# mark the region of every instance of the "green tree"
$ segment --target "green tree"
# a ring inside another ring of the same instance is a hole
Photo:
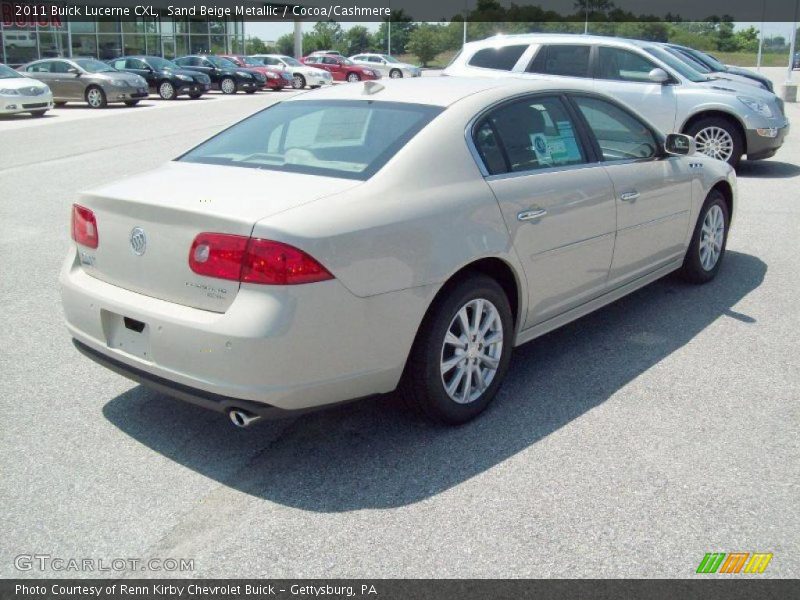
[[[751,26],[749,28],[736,32],[734,36],[735,40],[735,44],[738,51],[751,52],[757,52],[758,48],[759,34],[758,30]]]
[[[277,53],[284,55],[293,56],[294,54],[294,37],[292,33],[288,33],[279,37],[276,41],[276,47]]]
[[[366,52],[372,49],[372,38],[368,29],[363,26],[358,25],[352,27],[344,33],[344,41],[346,49],[345,54],[349,56],[360,53]]]
[[[248,36],[245,43],[245,53],[249,55],[254,54],[265,54],[273,52],[273,48],[267,46],[260,38],[252,36]]]
[[[334,21],[320,21],[315,23],[312,31],[304,34],[303,39],[303,49],[306,54],[314,51],[323,50],[336,50],[342,52],[346,51],[344,36],[344,32],[340,24]]]
[[[442,27],[438,25],[434,25],[427,23],[423,23],[410,34],[408,39],[407,50],[418,58],[424,67],[442,51],[443,44]]]
[[[405,14],[401,8],[391,13],[391,48],[388,53],[391,54],[403,54],[407,52],[406,46],[409,40],[409,35],[418,27],[417,23],[412,22],[411,18]],[[386,53],[388,44],[389,32],[388,21],[384,19],[373,38],[373,44],[379,52]]]

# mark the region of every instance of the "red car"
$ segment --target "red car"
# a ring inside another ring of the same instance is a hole
[[[266,66],[262,62],[244,55],[219,55],[223,58],[230,60],[238,66],[246,69],[250,71],[256,71],[263,74],[266,79],[264,89],[271,89],[277,91],[281,90],[285,87],[290,87],[292,83],[292,74],[286,71]]]
[[[308,65],[326,70],[330,72],[334,81],[342,81],[355,82],[363,80],[372,80],[379,79],[381,76],[379,71],[355,63],[349,59],[341,56],[327,54],[325,55],[314,55],[308,56],[302,59],[303,63]]]

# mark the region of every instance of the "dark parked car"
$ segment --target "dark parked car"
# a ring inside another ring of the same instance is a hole
[[[243,55],[221,55],[221,57],[231,61],[238,66],[249,70],[253,70],[263,74],[266,78],[266,83],[265,87],[276,91],[280,91],[285,87],[291,86],[293,82],[292,74],[285,70],[272,66],[268,66],[258,59]]]
[[[700,63],[714,73],[727,73],[744,77],[751,79],[759,83],[766,89],[773,92],[773,85],[771,80],[765,76],[751,70],[745,68],[727,65],[722,63],[714,57],[706,53],[684,46],[676,44],[665,44],[671,49],[686,55],[691,59]]]
[[[191,55],[175,59],[175,63],[182,68],[205,74],[210,78],[212,86],[227,94],[234,94],[240,89],[251,95],[266,85],[266,77],[261,73],[240,67],[228,60],[220,57],[209,55]]]
[[[208,75],[182,68],[170,61],[160,57],[152,56],[126,56],[107,61],[110,65],[118,70],[138,74],[147,81],[150,90],[158,93],[161,98],[167,100],[175,99],[180,95],[185,94],[192,98],[198,98],[206,91],[210,89],[211,81]]]

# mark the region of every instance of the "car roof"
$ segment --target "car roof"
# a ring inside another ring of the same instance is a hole
[[[484,78],[442,76],[436,77],[393,79],[382,79],[378,82],[354,83],[324,88],[296,95],[286,101],[323,100],[368,100],[420,104],[447,107],[468,96],[501,88],[508,91],[506,97],[529,92],[569,90],[591,92],[592,88],[591,81],[539,80],[520,78]],[[370,89],[375,91],[368,93]]]
[[[526,33],[524,34],[500,34],[479,41],[469,42],[466,46],[479,47],[489,47],[499,45],[512,45],[522,43],[566,43],[599,44],[628,47],[633,46],[642,47],[652,42],[617,37],[581,34],[557,33]]]

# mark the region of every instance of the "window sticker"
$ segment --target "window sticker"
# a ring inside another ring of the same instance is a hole
[[[537,161],[541,164],[551,165],[553,162],[549,142],[546,136],[541,133],[530,134],[531,145],[536,155]]]

